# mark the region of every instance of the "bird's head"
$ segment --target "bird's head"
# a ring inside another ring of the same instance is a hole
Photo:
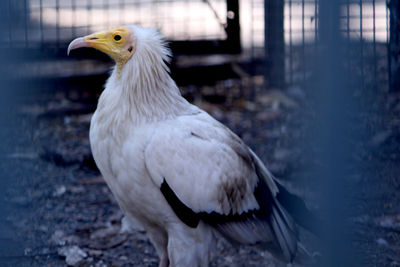
[[[89,47],[94,48],[101,51],[105,53],[115,60],[118,68],[122,69],[125,64],[132,56],[135,52],[136,42],[136,38],[132,28],[128,27],[118,27],[103,31],[97,32],[86,36],[77,38],[70,43],[68,47],[68,54],[72,50],[83,47]]]

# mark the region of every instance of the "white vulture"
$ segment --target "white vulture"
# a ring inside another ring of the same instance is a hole
[[[307,253],[299,241],[294,218],[290,214],[294,209],[284,205],[287,199],[300,199],[292,195],[279,184],[252,150],[235,134],[204,111],[186,101],[181,95],[177,86],[170,76],[167,63],[172,55],[157,30],[131,26],[123,26],[77,38],[69,44],[68,51],[82,47],[92,47],[105,53],[115,60],[116,64],[99,99],[97,108],[91,120],[90,133],[90,144],[95,161],[105,180],[124,212],[135,219],[142,225],[160,257],[160,266],[208,266],[216,237],[221,235],[233,243],[252,245],[257,244],[283,261],[290,262]]]

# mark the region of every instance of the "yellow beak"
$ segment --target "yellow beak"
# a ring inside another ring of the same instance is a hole
[[[69,56],[70,51],[83,47],[89,47],[94,48],[103,52],[107,54],[114,59],[117,64],[118,73],[120,73],[122,69],[125,64],[132,56],[135,53],[136,41],[135,35],[133,33],[128,27],[119,27],[104,31],[98,32],[82,37],[77,38],[70,43],[67,52]]]
[[[67,53],[69,54],[71,50],[83,47],[91,47],[101,51],[107,54],[116,60],[119,58],[120,50],[119,45],[113,42],[112,37],[112,32],[108,31],[101,31],[93,34],[78,38],[72,41],[68,47]]]

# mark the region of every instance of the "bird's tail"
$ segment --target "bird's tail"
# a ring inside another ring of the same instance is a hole
[[[296,254],[297,248],[297,234],[296,227],[291,217],[287,213],[281,206],[279,202],[275,201],[272,207],[270,219],[270,223],[272,231],[275,236],[275,242],[277,246],[278,250],[272,250],[273,254],[282,260],[286,262],[292,262]]]
[[[298,264],[310,266],[310,265],[315,266],[319,266],[318,262],[320,254],[318,253],[311,253],[306,249],[302,243],[298,242],[297,247],[298,247],[297,252],[296,258],[295,259],[295,263],[299,263]]]
[[[303,265],[308,265],[313,263],[314,259],[313,255],[309,252],[299,240],[295,223],[292,218],[288,214],[285,209],[281,206],[279,202],[274,203],[276,206],[272,208],[272,211],[270,219],[270,225],[273,232],[275,236],[275,242],[267,244],[266,243],[266,247],[270,253],[274,255],[278,259],[284,262],[291,263],[295,263]]]
[[[320,235],[322,222],[321,221],[316,214],[308,209],[305,203],[301,198],[294,194],[290,192],[275,178],[274,179],[279,191],[276,197],[279,202],[295,221],[297,224],[303,227],[312,233],[318,236]]]
[[[272,233],[274,237],[272,242],[267,242],[264,246],[277,258],[285,262],[312,262],[312,257],[299,241],[297,227],[298,219],[300,219],[300,224],[308,228],[313,228],[311,224],[310,220],[304,220],[304,215],[311,215],[304,203],[300,198],[292,194],[282,186],[266,168],[258,157],[251,151],[253,156],[256,168],[256,172],[259,178],[259,183],[255,191],[255,195],[263,210],[269,211],[266,217],[261,216],[263,220],[268,222]]]

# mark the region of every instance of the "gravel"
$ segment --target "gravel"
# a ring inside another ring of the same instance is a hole
[[[0,166],[7,188],[1,200],[6,203],[4,215],[0,220],[0,258],[1,266],[158,266],[158,259],[154,249],[141,229],[127,229],[120,209],[96,168],[90,152],[88,137],[90,115],[85,108],[81,109],[82,103],[67,102],[63,96],[49,95],[25,102],[18,107],[16,115],[1,132],[5,147]],[[376,108],[371,108],[370,113],[362,114],[365,118],[364,129],[370,129],[360,141],[359,159],[364,165],[364,172],[354,174],[351,179],[358,191],[351,197],[352,213],[349,218],[355,226],[352,242],[356,256],[364,266],[400,266],[400,220],[399,171],[400,148],[398,95],[385,94]],[[300,88],[292,88],[288,95],[280,92],[266,93],[260,96],[258,101],[251,101],[236,97],[225,103],[198,102],[198,104],[236,132],[263,160],[275,175],[282,178],[283,182],[292,190],[305,198],[309,207],[323,214],[318,200],[317,183],[302,167],[313,162],[318,163],[318,159],[304,157],[305,128],[312,122],[312,114],[304,108],[305,96]],[[233,247],[224,240],[220,240],[211,266],[282,266],[267,253],[256,247]],[[313,251],[318,250],[318,239],[302,230],[301,236],[306,244]],[[72,113],[65,112],[70,107],[76,110]],[[392,106],[381,104],[391,102]]]

